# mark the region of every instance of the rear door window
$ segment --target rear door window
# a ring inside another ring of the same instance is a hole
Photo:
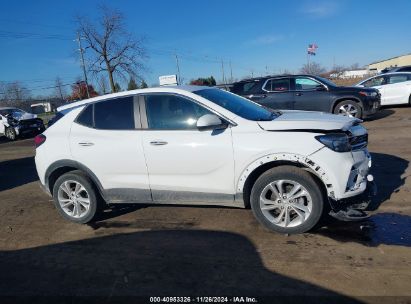
[[[135,129],[134,114],[134,109],[133,96],[119,98],[98,102],[94,104],[94,127],[98,129],[111,130],[128,130]]]
[[[285,92],[290,90],[290,79],[288,78],[281,78],[277,79],[271,79],[267,81],[264,87],[264,90],[271,92]]]
[[[260,81],[251,81],[247,82],[243,82],[237,83],[232,87],[231,92],[241,95],[249,95],[258,93],[260,84]]]

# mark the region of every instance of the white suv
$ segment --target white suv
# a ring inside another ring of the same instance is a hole
[[[36,164],[41,183],[47,192],[53,196],[56,207],[62,216],[74,222],[85,223],[92,221],[105,204],[130,203],[222,205],[242,208],[251,206],[256,218],[269,229],[285,233],[298,233],[308,231],[316,225],[325,210],[335,213],[348,206],[345,199],[363,194],[372,178],[368,173],[371,162],[367,147],[367,132],[358,119],[316,112],[286,111],[276,112],[231,93],[208,87],[187,86],[183,87],[164,87],[130,91],[89,99],[60,107],[58,120],[41,135],[36,137]]]

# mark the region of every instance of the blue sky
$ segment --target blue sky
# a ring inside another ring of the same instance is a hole
[[[252,75],[263,75],[267,71],[272,74],[285,71],[296,72],[306,61],[306,48],[309,43],[315,43],[319,46],[318,53],[314,60],[326,67],[332,67],[334,62],[339,65],[350,65],[354,63],[365,65],[373,61],[411,52],[410,22],[411,0],[395,0],[390,4],[382,0],[355,1],[351,0],[298,0],[292,1],[256,0],[162,1],[128,1],[124,0],[112,1],[82,0],[61,1],[41,0],[35,1],[3,0],[0,12],[0,81],[21,81],[32,90],[33,95],[50,93],[43,87],[54,86],[56,76],[62,77],[64,83],[70,83],[81,76],[75,42],[75,29],[74,16],[79,13],[95,18],[97,14],[97,6],[102,3],[121,10],[125,15],[129,31],[137,36],[146,35],[149,58],[147,62],[148,70],[142,75],[149,84],[157,84],[159,75],[176,74],[175,60],[169,51],[176,50],[180,56],[181,73],[184,80],[212,75],[221,80],[221,59],[225,65],[226,76],[230,74],[229,64],[231,60],[233,77],[238,78]],[[41,34],[36,38],[14,38],[20,32]],[[59,35],[62,39],[43,39],[45,35]]]

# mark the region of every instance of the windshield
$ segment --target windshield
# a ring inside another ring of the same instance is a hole
[[[4,109],[0,110],[0,114],[3,116],[10,115],[15,118],[21,117],[25,112],[19,109],[13,108],[11,109]]]
[[[321,77],[317,77],[318,79],[324,83],[329,86],[337,86],[335,83],[328,79]]]
[[[257,104],[237,95],[222,90],[216,89],[203,89],[205,90],[194,91],[193,93],[198,95],[216,104],[241,117],[248,120],[259,121],[266,121],[271,120],[278,117],[279,113],[269,109]]]

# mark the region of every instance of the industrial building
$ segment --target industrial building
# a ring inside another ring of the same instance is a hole
[[[411,53],[383,60],[371,63],[368,67],[368,70],[376,72],[380,72],[385,69],[388,68],[406,66],[411,65]]]

